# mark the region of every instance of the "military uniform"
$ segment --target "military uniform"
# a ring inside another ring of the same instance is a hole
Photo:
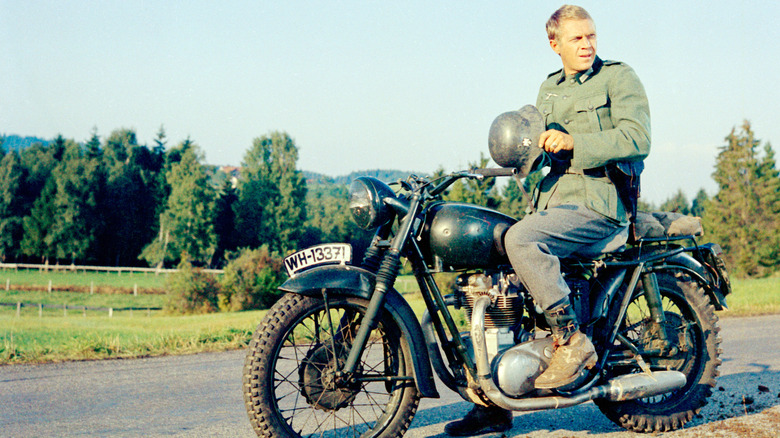
[[[536,104],[544,118],[546,129],[554,129],[570,134],[574,140],[574,150],[551,154],[551,171],[540,183],[535,191],[536,212],[526,216],[508,231],[505,240],[510,261],[521,280],[542,309],[548,309],[569,295],[570,291],[560,274],[559,258],[574,256],[594,257],[604,252],[617,250],[625,244],[628,235],[626,211],[613,184],[606,175],[605,165],[611,163],[642,160],[648,155],[650,146],[650,126],[649,105],[641,82],[630,67],[620,62],[603,61],[597,57],[589,70],[568,76],[561,70],[551,74],[541,85]]]
[[[580,203],[591,210],[626,225],[626,212],[618,197],[615,187],[605,175],[604,165],[620,161],[641,161],[648,155],[650,147],[650,121],[648,101],[641,83],[632,69],[621,62],[603,61],[597,57],[588,71],[568,76],[561,70],[551,74],[541,86],[536,104],[543,116],[547,129],[554,129],[570,134],[574,139],[574,150],[561,152],[552,156],[552,170],[538,187],[536,207],[541,210],[567,203]]]

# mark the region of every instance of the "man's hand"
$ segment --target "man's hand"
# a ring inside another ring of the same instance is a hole
[[[556,153],[562,150],[573,150],[574,144],[574,140],[572,136],[563,132],[552,129],[541,134],[539,142],[539,147],[550,153]]]

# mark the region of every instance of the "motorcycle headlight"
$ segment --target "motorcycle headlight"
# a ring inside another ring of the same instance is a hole
[[[387,197],[396,197],[391,188],[384,183],[374,178],[366,177],[358,177],[351,183],[350,190],[349,207],[356,223],[361,229],[369,230],[378,227],[387,223],[393,219],[394,213],[393,209],[383,202],[383,199]]]

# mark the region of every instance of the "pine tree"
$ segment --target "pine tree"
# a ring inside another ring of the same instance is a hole
[[[726,138],[727,144],[720,149],[713,177],[719,187],[718,193],[706,204],[704,222],[712,241],[720,243],[724,250],[727,263],[736,275],[763,275],[777,269],[779,236],[777,232],[780,216],[777,209],[780,202],[778,174],[771,147],[766,144],[764,158],[759,158],[757,150],[760,143],[755,137],[749,122],[745,121],[739,133],[734,128]]]
[[[709,197],[704,189],[700,189],[692,202],[691,210],[690,214],[694,216],[703,217],[705,213],[705,206],[709,198]]]

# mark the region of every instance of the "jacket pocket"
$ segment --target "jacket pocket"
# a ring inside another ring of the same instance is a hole
[[[609,102],[607,94],[604,92],[584,97],[576,101],[574,108],[580,118],[585,118],[587,121],[587,126],[590,132],[596,132],[613,128],[611,121],[611,114],[608,102]]]

